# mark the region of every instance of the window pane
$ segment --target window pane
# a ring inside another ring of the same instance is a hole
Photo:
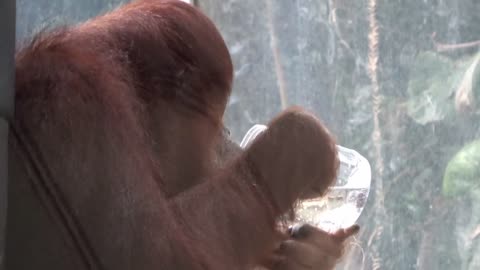
[[[479,42],[480,38],[480,2],[476,0],[347,1],[343,0],[240,0],[200,0],[199,5],[218,25],[225,38],[234,59],[236,77],[234,89],[225,119],[235,139],[240,141],[244,133],[255,123],[265,123],[287,106],[300,105],[320,116],[337,136],[340,144],[359,151],[371,161],[373,172],[373,185],[368,204],[359,221],[363,228],[345,262],[339,269],[469,269],[480,269],[480,130],[478,97],[480,92]],[[378,27],[378,37],[372,34],[370,15],[374,18],[374,25]],[[375,10],[368,9],[369,3],[378,2]],[[377,77],[379,83],[373,83],[371,70]],[[370,52],[369,43],[379,45]]]
[[[41,30],[48,29],[55,26],[76,23],[84,21],[96,15],[112,9],[123,3],[130,2],[127,0],[17,0],[17,40],[22,40]]]

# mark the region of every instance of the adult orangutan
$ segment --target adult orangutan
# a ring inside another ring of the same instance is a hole
[[[336,175],[337,161],[334,139],[316,118],[298,108],[289,109],[271,122],[269,130],[243,153],[228,141],[223,132],[222,118],[232,85],[232,63],[224,42],[213,24],[194,7],[178,1],[143,0],[128,4],[111,13],[77,26],[41,33],[16,54],[16,106],[10,142],[10,177],[6,248],[6,269],[17,269],[251,269],[260,265],[274,269],[330,269],[340,255],[344,239],[356,231],[356,227],[330,234],[305,226],[293,232],[277,249],[276,220],[290,208],[298,198],[325,191]]]

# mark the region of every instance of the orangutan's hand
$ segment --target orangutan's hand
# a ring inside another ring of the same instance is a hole
[[[354,225],[346,229],[341,229],[333,233],[326,232],[309,225],[296,225],[289,230],[290,236],[287,240],[283,241],[278,249],[275,253],[272,263],[268,268],[272,270],[305,270],[309,269],[320,270],[332,270],[344,253],[346,243],[348,238],[359,232],[359,225]]]

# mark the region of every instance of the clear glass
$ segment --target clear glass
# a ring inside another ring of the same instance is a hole
[[[351,149],[337,145],[338,153],[340,164],[336,181],[325,195],[301,201],[295,210],[296,214],[295,223],[307,223],[327,231],[334,231],[340,228],[346,228],[354,224],[362,212],[366,204],[370,189],[371,179],[371,170],[370,163],[361,155],[357,152]],[[266,131],[268,126],[257,124],[248,130],[240,144],[242,148],[248,147],[262,132]]]

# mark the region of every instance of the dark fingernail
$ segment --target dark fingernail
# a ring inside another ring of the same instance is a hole
[[[354,234],[358,233],[359,229],[360,231],[360,226],[356,224],[351,227],[351,232]]]
[[[299,229],[301,229],[301,225],[297,224],[293,225],[288,228],[289,235],[294,238],[297,238],[299,235],[301,230]]]
[[[293,226],[290,234],[292,238],[301,239],[306,237],[309,235],[310,231],[311,230],[310,225],[304,224],[297,224]]]
[[[294,226],[289,226],[287,230],[287,233],[290,235],[292,235],[293,227]]]

